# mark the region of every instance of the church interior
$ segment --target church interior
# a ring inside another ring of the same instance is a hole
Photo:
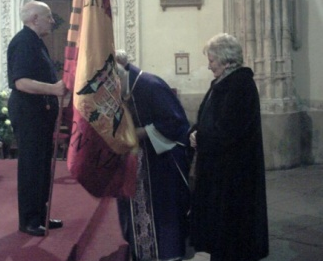
[[[146,71],[160,76],[175,90],[191,124],[195,123],[199,106],[213,79],[212,73],[208,69],[208,61],[202,50],[206,41],[216,34],[223,32],[231,33],[238,38],[243,47],[245,65],[252,68],[260,97],[263,140],[266,172],[270,238],[270,254],[264,261],[323,261],[323,164],[323,81],[321,49],[323,45],[323,0],[114,0],[110,0],[112,13],[115,48],[126,50],[130,56],[130,62]],[[55,182],[54,201],[54,214],[64,212],[64,217],[72,225],[63,232],[54,232],[42,241],[19,235],[16,230],[17,212],[15,173],[17,149],[13,141],[9,146],[0,140],[0,190],[1,206],[0,233],[0,260],[7,261],[25,260],[64,261],[124,260],[126,242],[121,238],[116,216],[115,202],[111,199],[108,205],[105,200],[92,199],[80,186],[70,179],[66,166],[67,135],[60,140],[58,166],[59,174]],[[1,100],[0,106],[6,106],[8,94],[6,49],[11,38],[22,28],[18,13],[19,9],[28,0],[0,0],[1,42],[0,46]],[[51,7],[56,24],[52,34],[44,39],[58,72],[62,76],[64,64],[64,51],[72,6],[72,0],[43,0]],[[205,253],[188,253],[187,261],[207,261],[210,257]],[[117,238],[112,245],[106,246],[110,238]],[[108,222],[114,223],[114,231],[109,230]],[[77,213],[76,223],[71,211]],[[60,209],[55,209],[59,201]],[[72,200],[67,202],[63,196]],[[72,193],[71,186],[77,195]]]

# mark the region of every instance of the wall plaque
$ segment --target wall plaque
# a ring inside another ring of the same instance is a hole
[[[189,54],[187,53],[176,53],[175,56],[175,72],[177,75],[182,74],[189,74]]]
[[[165,11],[167,7],[175,7],[192,6],[196,6],[200,11],[203,1],[204,0],[160,0],[160,5],[162,6],[163,10],[164,11]]]

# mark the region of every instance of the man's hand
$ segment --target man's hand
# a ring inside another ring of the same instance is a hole
[[[191,147],[196,148],[197,145],[196,140],[196,135],[197,131],[195,131],[191,133],[189,138]]]
[[[68,90],[66,87],[65,82],[64,84],[63,80],[61,80],[52,85],[54,86],[53,90],[55,94],[54,95],[58,96],[62,96],[67,95],[65,94],[69,91]]]

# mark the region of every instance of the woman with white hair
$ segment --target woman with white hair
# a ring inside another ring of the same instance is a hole
[[[253,79],[253,73],[251,69],[243,66],[243,57],[242,48],[236,38],[228,34],[219,34],[210,39],[203,50],[209,60],[209,68],[213,73],[214,79],[199,108],[197,123],[194,127],[190,136],[190,143],[197,153],[195,169],[196,181],[193,195],[191,241],[196,251],[203,251],[211,254],[211,261],[255,261],[268,256],[268,234],[265,177],[259,96],[256,85]]]

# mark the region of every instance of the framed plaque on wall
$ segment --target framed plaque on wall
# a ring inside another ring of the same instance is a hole
[[[175,56],[175,72],[177,75],[182,74],[189,74],[189,54],[187,53],[176,53]]]
[[[203,1],[204,0],[160,0],[160,4],[164,11],[169,7],[175,7],[192,6],[196,6],[200,11]]]

